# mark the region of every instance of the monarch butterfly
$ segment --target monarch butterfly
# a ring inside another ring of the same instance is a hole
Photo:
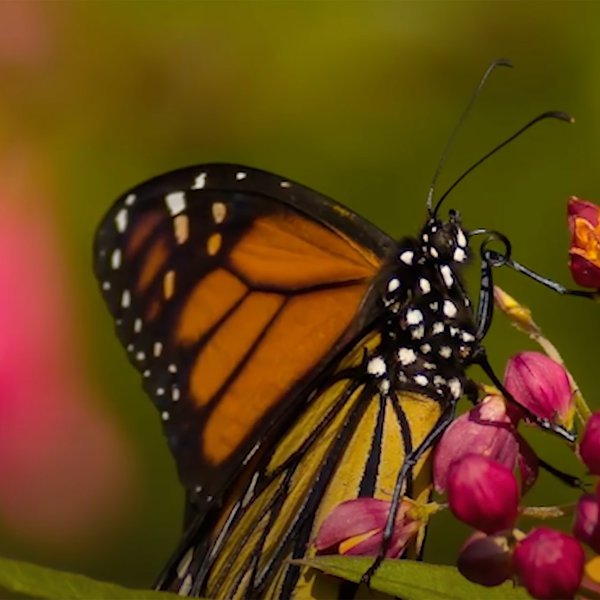
[[[491,268],[502,263],[530,273],[511,259],[508,239],[496,235],[506,246],[504,255],[484,248],[480,302],[475,310],[463,285],[460,272],[470,256],[470,238],[488,230],[466,231],[454,210],[444,220],[438,215],[443,198],[433,207],[419,235],[396,241],[347,208],[302,185],[261,170],[229,164],[207,164],[177,170],[152,179],[121,195],[100,223],[93,246],[95,271],[119,337],[157,408],[186,493],[186,535],[156,585],[183,595],[214,597],[348,597],[357,590],[348,584],[325,581],[289,559],[313,555],[311,541],[329,511],[341,501],[365,496],[392,499],[389,524],[403,495],[425,500],[431,492],[427,460],[432,445],[452,419],[457,401],[465,394],[477,396],[465,369],[478,362],[501,387],[487,363],[481,343],[491,320]],[[571,434],[538,419],[540,424],[567,437]],[[411,552],[418,553],[423,540],[420,536]]]

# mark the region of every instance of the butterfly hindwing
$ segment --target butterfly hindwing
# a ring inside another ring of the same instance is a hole
[[[229,492],[221,511],[198,516],[190,525],[187,537],[159,582],[160,587],[184,595],[226,598],[285,598],[340,597],[340,583],[296,564],[290,563],[290,559],[314,557],[313,539],[326,516],[343,501],[364,497],[390,501],[399,468],[410,447],[418,444],[440,414],[440,403],[423,395],[405,392],[401,396],[381,394],[374,379],[366,372],[363,357],[380,344],[380,334],[375,328],[367,337],[349,346],[321,384],[309,394],[307,406],[280,440],[272,452],[256,457]],[[411,495],[423,501],[427,499],[430,491],[430,478],[425,457],[416,466],[404,486],[411,489]]]
[[[143,376],[144,386],[158,408],[185,487],[200,507],[219,497],[246,460],[277,431],[284,415],[288,417],[306,397],[306,390],[325,365],[371,317],[362,302],[386,258],[394,248],[394,242],[382,232],[342,206],[309,189],[266,172],[233,165],[217,164],[186,168],[152,179],[120,197],[100,225],[95,242],[95,271],[128,357]]]

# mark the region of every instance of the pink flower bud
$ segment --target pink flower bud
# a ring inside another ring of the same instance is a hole
[[[471,581],[489,587],[499,585],[508,579],[512,577],[512,557],[507,539],[502,536],[488,536],[481,532],[476,532],[466,541],[461,550],[458,558],[457,567],[461,574]]]
[[[515,571],[528,592],[535,598],[554,600],[560,600],[572,598],[579,587],[583,573],[585,556],[582,546],[570,535],[547,528],[542,527],[532,531],[521,541],[517,545],[514,551],[513,560]]]
[[[512,357],[508,362],[505,373],[504,382],[507,389],[518,403],[538,417],[547,419],[557,424],[569,426],[574,408],[574,395],[571,388],[568,373],[564,367],[544,354],[529,351],[520,353]]]
[[[516,464],[518,453],[518,445],[515,429],[506,413],[506,406],[503,398],[496,396],[488,396],[480,403],[456,419],[447,429],[435,449],[433,468],[435,487],[438,492],[442,492],[446,489],[449,467],[456,461],[468,454],[479,454],[487,456],[513,470]]]
[[[595,475],[600,475],[600,412],[596,412],[591,416],[587,422],[580,443],[579,441],[578,452],[580,457],[591,473]]]
[[[568,203],[568,222],[571,235],[571,241],[569,251],[569,265],[574,281],[581,286],[591,288],[600,288],[600,233],[599,214],[600,208],[594,204],[571,196]]]
[[[340,503],[329,514],[323,522],[314,541],[314,546],[320,554],[340,554],[360,556],[376,556],[380,550],[383,538],[383,532],[391,505],[389,501],[365,497]],[[400,556],[408,543],[418,531],[422,525],[422,521],[409,515],[409,509],[415,505],[409,501],[402,501],[397,515],[396,524],[392,538],[386,554],[387,558],[396,558]]]
[[[575,520],[573,530],[575,537],[592,548],[596,553],[600,553],[600,528],[599,524],[600,508],[599,498],[595,495],[589,494],[585,494],[579,498],[575,515]]]
[[[489,395],[481,402],[455,420],[444,433],[435,450],[433,462],[434,483],[437,491],[441,493],[445,491],[447,485],[448,471],[452,463],[468,454],[480,454],[494,460],[512,471],[518,464],[521,475],[523,491],[527,490],[534,482],[537,476],[537,457],[525,441],[517,432],[507,413],[505,400],[500,396]]]
[[[452,464],[449,470],[447,485],[448,501],[451,510],[458,519],[486,533],[491,534],[512,527],[517,517],[519,497],[518,484],[512,472],[504,466],[484,456],[476,454],[469,454]]]

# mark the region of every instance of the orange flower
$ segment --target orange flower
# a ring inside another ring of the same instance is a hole
[[[573,196],[568,201],[568,221],[571,234],[571,243],[569,251],[570,261],[569,265],[573,279],[581,286],[591,288],[600,288],[600,221],[599,217],[600,207],[590,202],[585,201]]]

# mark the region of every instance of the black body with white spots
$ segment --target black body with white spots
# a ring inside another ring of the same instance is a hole
[[[445,401],[449,399],[456,401],[462,396],[465,384],[465,369],[473,352],[476,341],[476,326],[470,300],[461,281],[460,269],[468,259],[468,239],[454,213],[446,224],[434,218],[429,220],[417,238],[405,238],[399,242],[391,273],[374,289],[374,293],[381,293],[380,301],[386,313],[384,331],[380,355],[371,358],[367,366],[368,372],[377,376],[385,388],[408,389]]]

